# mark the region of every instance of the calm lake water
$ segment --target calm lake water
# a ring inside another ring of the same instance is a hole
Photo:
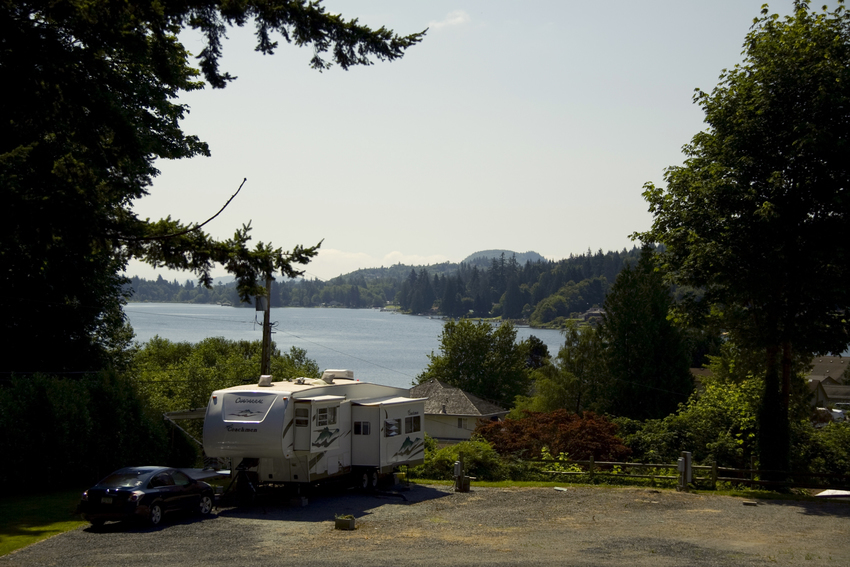
[[[273,339],[281,351],[286,352],[293,346],[301,348],[323,369],[351,369],[359,380],[401,387],[409,387],[415,378],[428,364],[427,354],[439,351],[439,339],[443,326],[442,320],[363,309],[279,308],[271,310],[271,320],[275,324]],[[251,309],[204,305],[169,303],[130,303],[125,306],[125,311],[136,333],[136,340],[144,342],[157,335],[175,342],[185,341],[195,343],[209,337],[224,337],[228,339],[262,340],[262,314]],[[560,331],[517,327],[518,341],[534,334],[547,345],[551,354],[555,355],[563,342]]]

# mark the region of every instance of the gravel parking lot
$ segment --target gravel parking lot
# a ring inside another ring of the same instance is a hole
[[[414,486],[405,492],[366,494],[350,491],[314,495],[306,507],[267,502],[249,507],[219,509],[207,518],[190,515],[169,516],[161,527],[114,523],[98,530],[88,527],[65,533],[1,558],[0,566],[179,566],[294,565],[301,567],[340,565],[538,565],[613,566],[850,565],[850,502],[746,501],[736,498],[640,488],[568,487],[564,492],[548,488],[475,488],[467,494],[455,493],[447,486]],[[334,530],[334,515],[353,514],[357,519],[356,531]]]

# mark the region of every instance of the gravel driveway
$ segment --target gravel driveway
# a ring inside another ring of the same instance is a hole
[[[816,502],[760,501],[756,504],[737,498],[637,488],[569,487],[562,491],[549,488],[475,488],[463,495],[443,486],[413,486],[409,491],[392,494],[329,493],[312,497],[307,507],[268,503],[263,507],[217,509],[210,517],[169,516],[159,528],[113,523],[98,530],[88,527],[62,534],[1,558],[0,566],[199,566],[294,565],[300,567],[344,565],[429,566],[489,565],[628,566],[850,565],[850,503],[832,501]],[[356,531],[334,530],[334,514],[353,514],[358,518]]]

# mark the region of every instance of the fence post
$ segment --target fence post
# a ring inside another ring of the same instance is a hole
[[[591,484],[593,482],[594,470],[594,456],[592,455],[590,456],[589,469],[589,476]]]
[[[683,451],[680,458],[678,460],[677,466],[679,473],[679,478],[677,491],[688,492],[689,489],[688,484],[692,481],[691,456],[690,452]]]
[[[754,483],[756,475],[755,476],[756,466],[756,459],[755,455],[751,455],[750,460],[750,487],[751,487],[756,483]]]
[[[712,490],[716,490],[717,486],[717,479],[718,475],[717,466],[717,462],[712,460],[711,471],[711,482]]]

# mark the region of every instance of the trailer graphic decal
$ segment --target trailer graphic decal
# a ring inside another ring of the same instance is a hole
[[[409,457],[423,451],[424,449],[424,441],[418,437],[411,441],[410,437],[408,436],[403,443],[400,449],[392,457],[394,460],[400,457]]]
[[[329,447],[332,443],[338,439],[339,435],[340,429],[335,429],[332,431],[326,426],[312,444],[315,447]]]
[[[308,461],[308,471],[312,472],[321,459],[325,456],[325,452],[323,452],[318,454],[314,457]]]
[[[255,411],[247,408],[235,413],[231,413],[226,416],[229,418],[240,418],[247,419],[255,417],[260,415],[264,415],[265,411]]]

